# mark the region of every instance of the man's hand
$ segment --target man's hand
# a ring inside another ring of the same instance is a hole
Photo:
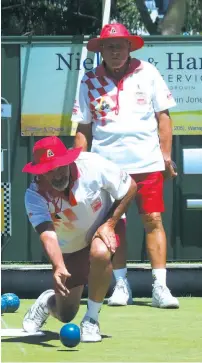
[[[65,267],[56,267],[54,270],[53,275],[55,292],[63,296],[67,296],[69,294],[69,290],[67,289],[65,285],[67,278],[69,278],[71,276]]]
[[[165,179],[171,179],[176,177],[177,175],[177,167],[175,163],[171,160],[164,160],[165,166],[165,171],[163,171],[163,175]]]
[[[96,238],[100,238],[105,244],[111,253],[114,254],[118,246],[118,245],[114,229],[106,222],[98,228],[93,237],[93,239]]]

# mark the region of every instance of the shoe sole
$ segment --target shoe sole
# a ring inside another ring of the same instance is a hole
[[[98,343],[102,341],[102,338],[99,339],[101,340],[95,340],[97,341],[93,340],[82,340],[81,338],[80,342],[83,343]]]
[[[173,305],[175,304],[171,305],[163,306],[159,306],[158,304],[152,303],[151,306],[154,307],[164,309],[178,309],[179,307],[179,305]]]
[[[123,306],[132,305],[135,303],[132,301],[130,301],[126,303],[115,303],[111,302],[113,303],[109,302],[108,301],[108,306]]]

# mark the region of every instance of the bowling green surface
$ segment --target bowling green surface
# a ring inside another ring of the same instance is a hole
[[[103,339],[102,343],[80,343],[76,348],[70,349],[63,346],[59,339],[59,331],[64,324],[51,317],[44,326],[45,336],[13,337],[2,337],[2,342],[1,346],[2,350],[1,356],[2,362],[119,362],[201,362],[202,354],[202,298],[180,298],[180,309],[176,310],[167,310],[152,308],[150,299],[136,299],[134,306],[120,307],[110,307],[104,305],[100,314],[100,322]],[[21,304],[19,309],[16,313],[5,314],[1,316],[1,328],[21,328],[21,323],[24,315],[28,307],[35,301],[31,300],[21,300]],[[79,313],[73,322],[79,324],[86,310],[85,300],[80,307]]]

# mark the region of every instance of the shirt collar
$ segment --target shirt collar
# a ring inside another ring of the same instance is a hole
[[[132,58],[130,61],[130,63],[127,71],[125,75],[126,76],[132,73],[134,73],[138,71],[143,69],[143,63],[142,61],[135,58]],[[95,73],[95,75],[99,77],[100,76],[104,76],[108,77],[108,74],[107,76],[106,71],[103,63],[97,67]]]

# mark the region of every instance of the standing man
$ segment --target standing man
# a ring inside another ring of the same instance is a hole
[[[163,192],[164,177],[171,178],[176,176],[171,160],[172,140],[172,124],[169,114],[168,109],[176,104],[167,86],[156,68],[148,62],[130,58],[130,52],[141,48],[145,42],[141,37],[131,35],[122,24],[116,23],[105,25],[101,32],[100,37],[89,40],[87,47],[89,51],[101,53],[103,60],[102,64],[85,74],[81,82],[79,100],[75,100],[74,112],[71,120],[79,123],[75,140],[75,146],[80,147],[85,151],[92,142],[91,151],[99,154],[118,164],[121,168],[129,173],[136,182],[138,187],[136,198],[137,206],[143,222],[146,233],[146,241],[147,251],[151,262],[153,279],[152,302],[153,306],[162,308],[179,307],[178,300],[172,296],[166,285],[166,238],[160,213],[164,211]],[[126,277],[126,242],[117,249],[113,262],[114,273],[116,281],[115,290],[108,302],[109,305],[125,305],[131,303],[131,292]],[[125,229],[124,220],[119,220],[119,229]]]
[[[44,138],[36,142],[33,149],[33,161],[24,166],[23,172],[34,174],[35,178],[27,190],[25,197],[25,205],[30,222],[38,234],[53,268],[53,274],[54,290],[48,290],[42,293],[26,314],[23,321],[23,329],[28,332],[34,332],[40,329],[50,314],[61,321],[67,323],[74,318],[79,308],[84,285],[88,282],[88,294],[87,311],[81,323],[81,342],[97,342],[102,340],[99,328],[98,315],[110,283],[112,271],[112,258],[118,245],[122,243],[122,236],[116,234],[116,224],[126,210],[130,201],[134,198],[136,191],[136,184],[126,172],[120,170],[118,166],[107,160],[97,154],[81,152],[81,148],[67,149],[60,139],[55,136]]]

